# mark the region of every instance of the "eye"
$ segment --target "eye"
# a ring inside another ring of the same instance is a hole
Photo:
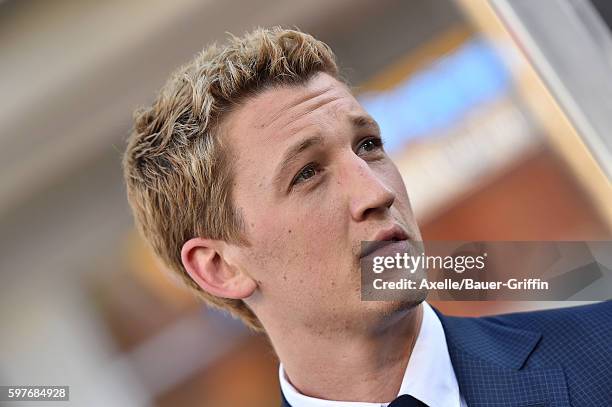
[[[366,152],[367,153],[377,150],[382,150],[383,146],[383,140],[377,137],[371,137],[366,139],[359,145],[357,149],[358,153],[362,150]]]
[[[319,166],[315,163],[309,163],[299,171],[293,179],[291,183],[291,187],[306,181],[316,176],[319,170]]]

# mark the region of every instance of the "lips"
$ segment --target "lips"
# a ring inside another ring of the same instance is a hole
[[[407,233],[403,229],[397,225],[395,225],[390,228],[381,231],[376,234],[372,240],[366,243],[362,244],[362,249],[360,254],[360,258],[366,257],[370,255],[374,252],[384,247],[398,242],[407,240],[409,237]]]

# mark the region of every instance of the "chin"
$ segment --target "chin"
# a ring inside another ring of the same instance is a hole
[[[369,301],[368,314],[367,319],[371,319],[375,326],[383,327],[394,323],[402,319],[408,315],[420,305],[427,298],[427,291],[419,291],[414,293],[411,297],[400,301]]]
[[[391,316],[394,314],[402,314],[408,311],[412,311],[414,309],[425,300],[425,296],[421,297],[417,297],[404,300],[400,301],[393,301],[389,302],[387,314]]]

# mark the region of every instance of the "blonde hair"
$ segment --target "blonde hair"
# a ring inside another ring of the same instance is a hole
[[[138,229],[152,247],[157,256],[207,303],[230,312],[255,330],[262,330],[260,322],[242,300],[216,297],[204,291],[191,278],[182,266],[181,249],[186,241],[197,236],[226,241],[238,244],[247,244],[241,217],[232,202],[232,182],[231,149],[220,134],[220,125],[227,114],[258,93],[273,86],[302,84],[319,72],[325,72],[338,79],[338,70],[333,53],[327,45],[302,32],[275,27],[271,29],[258,29],[241,37],[231,36],[227,45],[219,48],[214,44],[201,52],[189,63],[178,69],[163,87],[152,105],[134,112],[134,125],[123,160],[124,174],[128,195]]]

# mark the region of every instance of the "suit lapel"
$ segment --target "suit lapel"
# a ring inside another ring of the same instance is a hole
[[[512,328],[490,321],[481,319],[448,317],[435,310],[443,325],[451,359],[457,378],[461,393],[470,407],[498,405],[508,406],[551,407],[570,406],[563,369],[558,365],[534,363],[534,367],[528,367],[529,358],[536,352],[536,347],[541,338],[540,333]]]

